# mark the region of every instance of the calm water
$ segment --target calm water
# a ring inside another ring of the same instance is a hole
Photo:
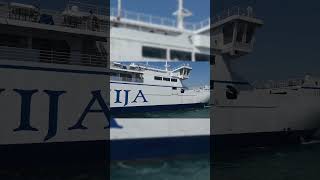
[[[129,113],[131,114],[126,113],[125,115],[121,116],[118,115],[117,117],[120,118],[124,118],[128,117],[133,118],[187,118],[209,118],[210,109],[209,107],[205,107],[203,108],[193,108],[183,109],[173,110],[169,110],[158,112],[154,112],[136,113]]]
[[[210,163],[209,156],[196,156],[198,157],[181,158],[166,160],[158,160],[142,162],[116,162],[112,163],[111,168],[111,180],[173,180],[210,180]]]
[[[229,153],[217,154],[213,166],[213,171],[212,178],[219,180],[234,180],[232,179],[241,180],[319,180],[320,172],[320,144],[313,144],[297,146],[290,146],[279,148],[260,148],[243,150],[236,153]]]
[[[320,180],[320,143],[315,144],[301,145],[271,148],[259,148],[247,149],[231,152],[227,152],[216,154],[214,163],[213,164],[212,173],[210,173],[210,167],[209,156],[194,157],[182,159],[160,160],[145,162],[122,162],[112,163],[111,170],[111,180],[143,180],[147,179],[154,180],[209,180],[211,177],[211,180]]]
[[[117,180],[211,180],[289,180],[319,180],[320,172],[320,143],[297,146],[289,146],[278,148],[261,148],[245,149],[238,151],[215,154],[215,160],[212,167],[212,173],[210,173],[210,164],[209,155],[184,158],[133,162],[112,162],[110,168],[111,174],[109,178],[100,169],[84,167],[73,168],[73,175],[69,171],[73,167],[56,167],[51,170],[43,169],[39,168],[35,169],[16,170],[8,171],[1,169],[0,174],[1,179],[11,179],[15,180],[26,179],[39,179],[54,180],[58,179],[79,180],[102,180],[106,179]]]

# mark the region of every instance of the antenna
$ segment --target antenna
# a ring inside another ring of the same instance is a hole
[[[184,28],[184,18],[187,17],[191,16],[192,14],[192,12],[184,8],[184,0],[178,0],[178,9],[173,15],[177,16],[177,27],[182,30],[184,30],[185,26]]]
[[[168,69],[170,66],[169,64],[168,66],[168,61],[166,59],[165,66],[165,70],[168,71]]]
[[[122,0],[118,0],[118,16],[117,14],[118,18],[121,18],[122,12]]]

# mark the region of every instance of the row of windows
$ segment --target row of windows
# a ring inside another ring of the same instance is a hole
[[[142,56],[146,58],[167,59],[168,59],[167,54],[167,49],[151,47],[143,46],[142,49]],[[191,52],[176,50],[170,50],[170,59],[173,60],[186,60],[191,61],[192,59],[192,54]],[[198,61],[210,61],[210,56],[206,54],[195,53],[195,60]]]
[[[169,81],[173,82],[177,82],[178,80],[174,78],[169,78],[157,76],[156,77],[155,75],[154,80],[158,80],[163,81],[161,80],[166,81],[171,82]]]
[[[143,82],[143,78],[142,74],[136,74],[132,75],[130,74],[116,73],[112,73],[110,74],[111,76],[111,80],[123,81],[134,82]]]

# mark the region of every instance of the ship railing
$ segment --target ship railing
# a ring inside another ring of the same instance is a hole
[[[139,78],[135,78],[123,77],[115,76],[111,76],[111,80],[114,81],[119,81],[130,82],[143,83],[143,79]]]
[[[68,52],[48,50],[28,49],[24,48],[8,47],[0,46],[0,59],[2,60],[25,61],[32,62],[36,62],[56,64],[62,64],[77,65],[86,66],[103,67],[107,67],[108,61],[105,56],[99,55],[95,55],[85,54],[78,52]]]
[[[132,12],[134,11],[121,10],[121,12],[120,17],[126,19],[149,24],[153,25],[157,25],[164,26],[172,28],[177,28],[177,21],[173,19],[162,17],[150,15],[142,13]],[[203,28],[209,25],[210,20],[208,19],[204,20],[199,23],[184,22],[184,27],[185,29],[193,31],[196,30]],[[110,16],[113,17],[119,17],[118,9],[112,8],[110,10]]]
[[[32,23],[44,24],[48,25],[66,27],[92,32],[94,31],[99,32],[108,32],[109,26],[109,17],[107,11],[100,7],[96,7],[92,8],[88,7],[88,10],[84,8],[76,8],[75,2],[69,3],[64,11],[58,11],[54,10],[42,9],[36,7],[32,5],[27,5],[15,3],[15,4],[10,3],[6,3],[0,2],[0,18],[5,18],[10,20],[14,20],[25,21]],[[91,15],[90,10],[93,14]]]
[[[74,7],[77,7],[80,13],[81,12],[85,12],[90,13],[90,10],[92,13],[105,18],[110,17],[108,16],[107,7],[103,7],[96,5],[85,3],[77,1],[68,1],[67,8],[65,8],[70,10]]]
[[[244,7],[240,7],[236,6],[225,10],[221,12],[214,16],[213,17],[211,20],[209,20],[211,24],[221,21],[229,17],[237,15],[238,16],[254,17],[256,17],[255,12],[254,14],[253,8],[249,6],[245,8]]]
[[[233,7],[225,10],[220,13],[219,13],[211,18],[206,19],[197,23],[184,22],[185,29],[194,31],[208,27],[210,27],[210,25],[225,19],[229,17],[237,15],[240,16],[252,17],[256,17],[253,11],[253,8],[249,6],[250,7],[243,8],[245,7]],[[172,19],[144,14],[125,10],[121,10],[120,17],[122,18],[131,20],[139,22],[143,22],[148,24],[157,25],[168,26],[166,27],[176,28],[177,26],[177,21]],[[113,17],[119,17],[119,14],[118,9],[112,8],[110,10],[110,16]]]
[[[161,17],[149,15],[147,14],[134,12],[125,10],[121,10],[121,12],[120,17],[126,19],[149,24],[160,25],[164,26],[173,27],[173,28],[177,27],[177,24],[175,20],[168,18]],[[119,17],[118,9],[112,8],[111,7],[110,12],[111,17]]]

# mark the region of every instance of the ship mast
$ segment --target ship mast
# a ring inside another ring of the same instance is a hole
[[[121,18],[122,12],[122,0],[118,0],[118,8],[117,13],[118,11],[117,17],[120,18]]]
[[[184,8],[184,0],[178,0],[178,9],[173,15],[177,16],[177,28],[182,29],[180,30],[184,30],[185,27],[184,22],[185,17],[188,17],[192,15],[191,11],[188,10]]]

